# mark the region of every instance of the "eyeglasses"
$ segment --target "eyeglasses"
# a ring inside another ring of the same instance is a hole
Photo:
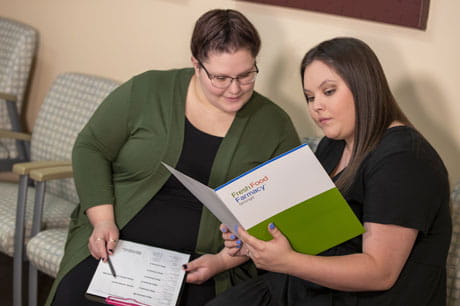
[[[254,64],[256,70],[250,71],[242,74],[236,77],[232,77],[223,75],[216,75],[210,74],[203,64],[199,60],[198,62],[205,71],[213,86],[220,89],[224,89],[228,88],[231,84],[233,80],[237,80],[240,85],[248,85],[254,83],[256,79],[257,75],[259,71],[257,66],[258,65]]]

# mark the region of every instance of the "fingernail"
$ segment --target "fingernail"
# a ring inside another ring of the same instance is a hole
[[[221,232],[225,233],[229,230],[227,228],[221,228]]]
[[[237,240],[236,242],[239,246],[240,245],[242,244],[241,240]]]
[[[232,234],[230,237],[231,240],[232,238],[232,240],[236,238],[236,236]]]
[[[182,265],[183,269],[187,269],[188,268],[186,264],[184,264]]]
[[[273,222],[269,224],[269,228],[273,230],[275,227],[274,223]]]
[[[238,231],[238,225],[235,225],[234,228],[235,233],[239,232]]]
[[[235,246],[238,248],[239,248],[243,247],[240,245]]]

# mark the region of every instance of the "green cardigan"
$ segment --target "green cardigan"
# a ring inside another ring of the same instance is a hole
[[[87,245],[92,229],[85,212],[90,207],[102,204],[113,203],[116,222],[119,228],[123,228],[159,190],[171,175],[159,162],[163,161],[175,167],[181,154],[184,133],[185,103],[189,82],[195,70],[189,68],[176,70],[162,71],[149,71],[137,76],[120,86],[104,100],[79,135],[74,146],[73,155],[74,177],[80,199],[80,204],[73,213],[64,255],[58,275],[48,298],[47,305],[51,303],[57,285],[65,274],[90,254]],[[284,111],[266,98],[255,92],[249,101],[237,114],[227,134],[220,145],[211,170],[209,185],[214,188],[267,160],[282,153],[299,144],[299,139],[291,120]],[[205,207],[202,212],[196,250],[199,254],[219,252],[224,245],[218,228],[220,223]],[[216,292],[222,292],[239,281],[255,276],[256,270],[251,261],[215,276]]]

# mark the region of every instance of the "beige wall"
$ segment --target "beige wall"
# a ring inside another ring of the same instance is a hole
[[[459,22],[456,15],[460,10],[460,0],[439,0],[431,1],[427,31],[422,31],[409,28],[306,11],[228,0],[53,0],[0,0],[0,15],[28,23],[36,27],[40,33],[39,51],[26,116],[29,129],[33,128],[34,119],[48,87],[58,73],[69,71],[87,72],[122,80],[148,69],[165,69],[190,65],[189,39],[195,19],[208,9],[217,7],[238,9],[248,16],[259,30],[264,43],[258,62],[261,72],[255,88],[276,101],[291,115],[300,135],[306,136],[318,133],[308,118],[302,93],[298,71],[299,62],[306,50],[322,40],[338,36],[354,36],[364,40],[373,48],[381,60],[394,93],[409,117],[440,153],[448,167],[453,181],[460,181],[460,105],[458,101],[460,40],[458,34]]]

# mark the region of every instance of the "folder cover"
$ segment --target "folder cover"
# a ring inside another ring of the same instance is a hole
[[[287,238],[294,249],[299,252],[313,255],[317,254],[363,233],[364,229],[344,198],[307,144],[303,144],[248,171],[215,189],[210,188],[194,179],[163,163],[163,165],[222,222],[233,231],[235,225],[241,226],[254,236],[266,241],[272,238],[267,229],[268,224],[273,222],[277,227]]]

